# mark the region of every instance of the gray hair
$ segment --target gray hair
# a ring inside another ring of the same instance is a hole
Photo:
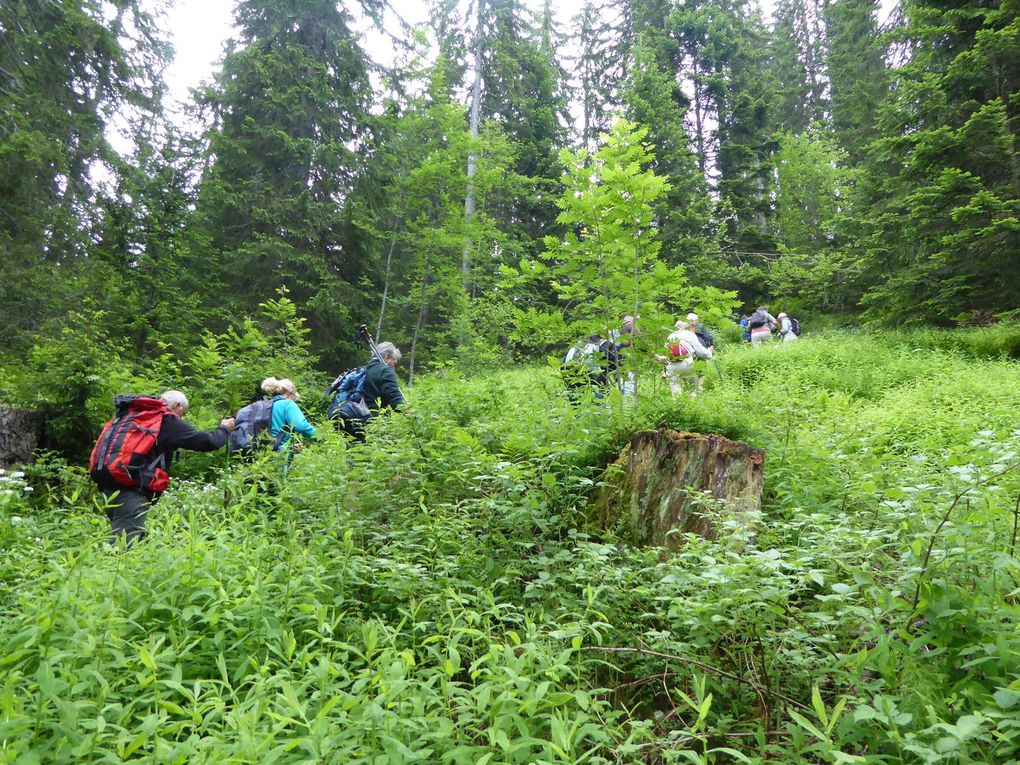
[[[376,345],[376,348],[381,359],[392,358],[399,363],[402,357],[401,351],[391,342],[381,342]]]
[[[168,390],[161,394],[160,398],[165,403],[168,408],[179,407],[185,414],[189,409],[189,402],[186,396],[183,392],[176,390]]]

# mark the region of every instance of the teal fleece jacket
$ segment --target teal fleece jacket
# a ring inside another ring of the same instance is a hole
[[[276,396],[272,398],[273,404],[271,420],[271,435],[274,441],[283,433],[276,448],[277,451],[283,450],[295,434],[315,438],[316,430],[308,421],[295,402],[282,396]]]

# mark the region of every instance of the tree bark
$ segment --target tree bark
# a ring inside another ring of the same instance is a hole
[[[765,455],[762,450],[719,436],[661,430],[636,432],[629,447],[607,471],[604,485],[595,505],[597,521],[608,527],[627,526],[634,544],[679,549],[687,532],[710,539],[716,539],[724,523],[734,520],[750,524],[754,513],[761,508]]]
[[[478,0],[474,54],[474,74],[469,125],[472,147],[468,157],[467,170],[467,181],[465,205],[465,218],[469,224],[474,216],[476,204],[475,199],[474,177],[477,171],[477,156],[474,142],[478,140],[479,130],[482,71],[482,28],[484,16],[485,0]],[[469,234],[465,243],[462,258],[462,268],[465,290],[470,293],[471,258],[472,238]]]
[[[43,432],[44,420],[42,414],[34,411],[0,407],[0,467],[6,468],[31,461],[34,451],[39,448]]]

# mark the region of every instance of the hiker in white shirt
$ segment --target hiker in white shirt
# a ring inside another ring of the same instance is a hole
[[[676,330],[668,336],[666,346],[668,353],[664,355],[656,355],[656,360],[666,363],[666,375],[672,395],[676,397],[682,393],[686,386],[690,389],[689,396],[696,397],[701,385],[701,380],[695,369],[695,362],[700,359],[713,359],[713,352],[703,345],[696,335],[691,320],[681,319],[675,323]]]

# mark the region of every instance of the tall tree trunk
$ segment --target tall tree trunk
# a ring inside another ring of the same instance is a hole
[[[479,129],[482,72],[482,25],[486,0],[478,0],[474,53],[474,76],[470,115],[470,133],[472,142],[478,141]],[[473,180],[477,170],[477,156],[473,149],[468,157],[466,198],[465,203],[465,218],[469,223],[475,214],[475,189]],[[462,259],[462,268],[465,291],[470,291],[470,283],[472,238],[469,234],[465,243]]]
[[[391,262],[397,238],[397,232],[394,230],[387,256],[386,263],[384,281],[384,288],[381,301],[381,305],[375,335],[376,339],[381,336],[384,316],[386,310],[391,270]]]

